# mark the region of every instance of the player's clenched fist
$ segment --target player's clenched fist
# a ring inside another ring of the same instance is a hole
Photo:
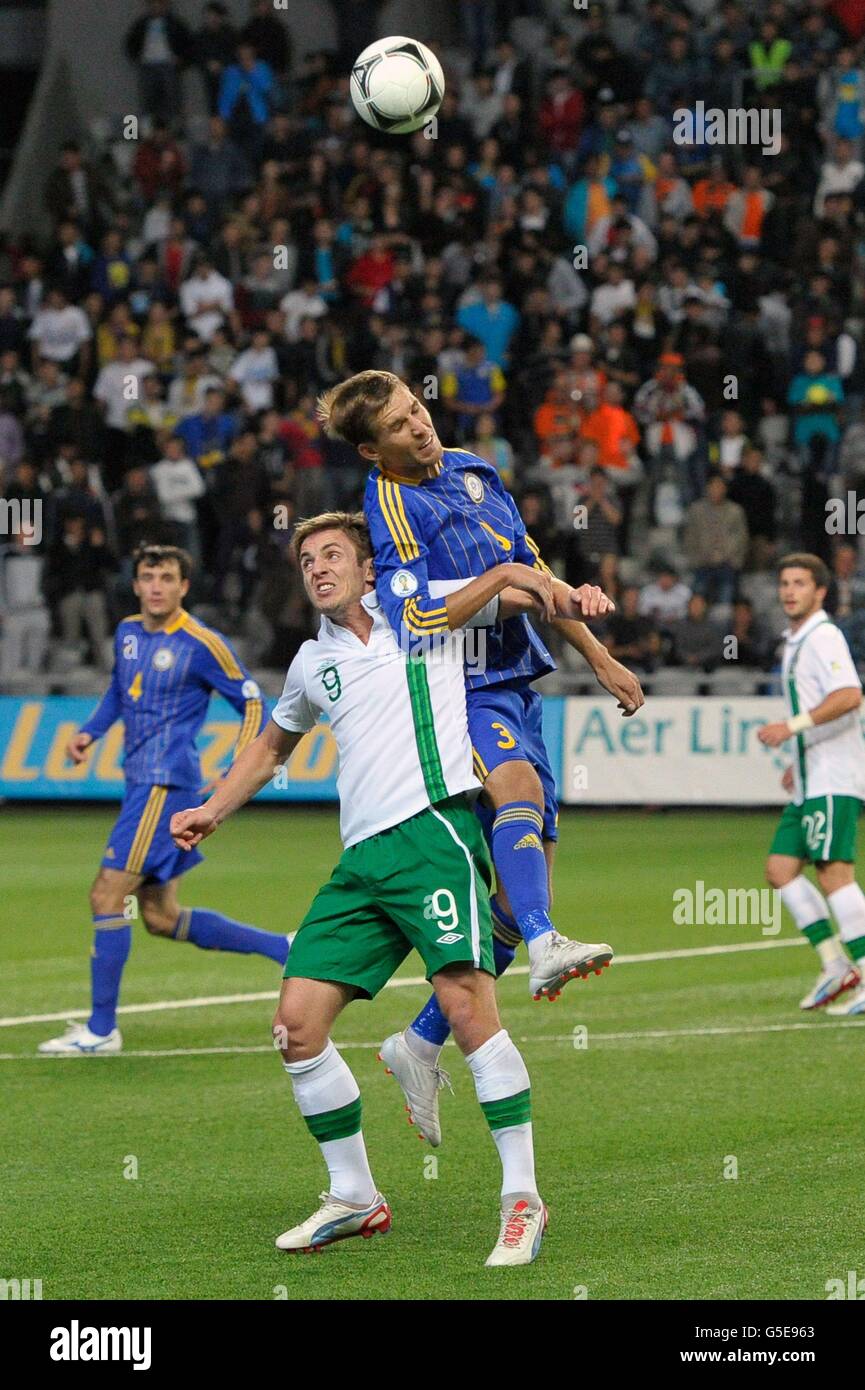
[[[93,741],[93,737],[88,733],[79,732],[72,736],[66,745],[65,752],[66,758],[76,764],[80,764],[84,761],[87,749]]]
[[[219,823],[205,805],[175,813],[170,820],[170,833],[178,848],[188,851],[195,847],[217,829]]]

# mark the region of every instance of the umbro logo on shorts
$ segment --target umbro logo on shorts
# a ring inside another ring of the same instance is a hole
[[[436,939],[436,943],[448,945],[453,944],[457,941],[463,939],[463,933],[447,932]]]
[[[514,847],[515,850],[526,848],[535,848],[543,852],[543,847],[540,838],[536,833],[532,832],[524,836]]]

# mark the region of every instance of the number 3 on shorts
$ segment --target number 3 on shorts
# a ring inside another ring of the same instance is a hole
[[[453,931],[459,924],[458,910],[453,893],[449,889],[441,888],[424,897],[424,919],[435,919],[439,927],[446,931]]]

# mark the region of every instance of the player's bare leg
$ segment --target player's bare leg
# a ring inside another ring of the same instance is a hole
[[[452,1028],[454,1039],[465,1056],[474,1079],[478,1099],[488,1123],[502,1163],[500,1238],[486,1262],[488,1266],[526,1264],[536,1258],[547,1222],[547,1211],[539,1195],[535,1178],[529,1077],[520,1053],[499,1021],[493,976],[468,965],[456,965],[437,972],[432,980],[439,1003]]]
[[[828,1005],[841,994],[860,985],[860,973],[847,955],[842,942],[833,930],[830,919],[830,907],[823,893],[831,895],[853,883],[853,865],[837,863],[816,865],[817,875],[822,893],[802,872],[804,862],[801,858],[775,853],[768,856],[766,863],[766,879],[777,892],[799,929],[817,951],[821,961],[821,969],[814,987],[800,1000],[800,1008],[811,1011]]]
[[[136,894],[143,876],[102,866],[90,888],[90,902],[94,931],[94,943],[91,958],[92,1011],[87,1022],[70,1021],[64,1034],[40,1044],[38,1050],[46,1056],[81,1056],[120,1052],[122,1048],[122,1037],[116,1025],[116,1011],[122,973],[131,947],[131,926],[136,912]]]
[[[353,985],[291,977],[284,981],[273,1025],[274,1044],[281,1052],[284,1067],[291,1081],[295,1099],[313,1137],[317,1140],[329,1173],[329,1191],[321,1194],[319,1208],[306,1220],[276,1238],[277,1249],[310,1254],[344,1238],[388,1233],[392,1218],[387,1202],[376,1188],[369,1167],[361,1126],[361,1101],[358,1086],[348,1066],[331,1042],[330,1031],[336,1018],[357,993]]]

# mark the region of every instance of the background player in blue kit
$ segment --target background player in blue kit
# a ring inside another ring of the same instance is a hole
[[[177,899],[177,879],[202,859],[200,851],[178,851],[169,833],[170,817],[201,792],[202,777],[196,743],[213,691],[225,697],[242,717],[235,756],[259,734],[265,713],[260,691],[221,635],[197,621],[181,607],[190,583],[191,558],[174,545],[143,545],[134,553],[134,587],[142,611],[117,625],[112,681],[94,714],[69,741],[66,755],[79,764],[89,746],[121,718],[124,723],[125,796],[90,894],[94,932],[91,966],[92,1011],[87,1023],[71,1022],[65,1034],[39,1045],[40,1053],[78,1055],[121,1051],[122,1041],[115,1019],[121,979],[131,944],[130,900],[135,896],[148,932],[208,949],[267,955],[283,967],[289,950],[287,937],[240,923],[205,908],[181,908]]]
[[[363,371],[323,395],[318,410],[329,434],[352,444],[373,465],[363,501],[372,536],[378,595],[394,629],[408,642],[437,637],[465,621],[455,587],[486,572],[515,563],[547,570],[495,468],[464,450],[443,448],[424,404],[392,372]],[[487,627],[484,668],[466,668],[468,721],[477,775],[486,793],[480,808],[497,874],[498,889],[493,902],[497,973],[506,969],[521,938],[528,944],[532,996],[555,998],[569,980],[597,972],[613,958],[607,943],[580,943],[556,933],[550,915],[550,884],[557,829],[556,786],[541,732],[541,698],[531,683],[554,669],[554,661],[524,613]],[[601,684],[616,697],[625,715],[634,714],[644,701],[639,682],[602,647],[579,619],[601,615],[613,606],[600,590],[587,585],[577,590],[551,576],[558,632],[587,659]],[[424,1107],[423,1094],[434,1101],[435,1087],[429,1076],[449,1029],[433,998],[407,1031],[388,1040],[382,1052],[401,1082],[427,1138],[437,1143],[437,1107]],[[421,1077],[417,1089],[410,1085],[415,1072]],[[526,595],[526,613],[535,607]]]

